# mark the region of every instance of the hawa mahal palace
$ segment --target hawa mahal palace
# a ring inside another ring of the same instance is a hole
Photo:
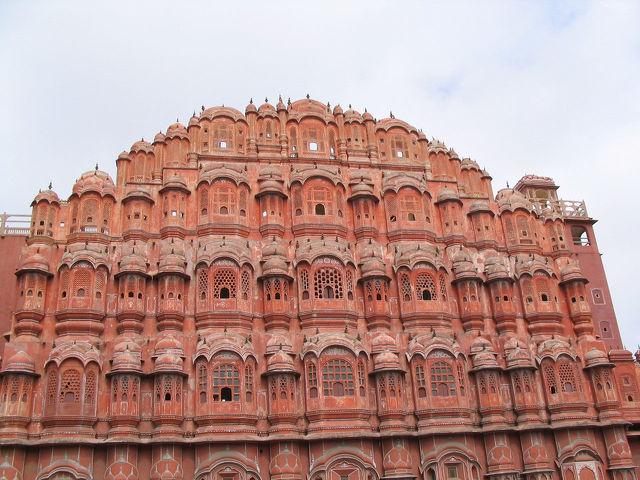
[[[490,173],[405,122],[307,99],[247,106],[244,114],[230,106],[204,109],[184,126],[177,122],[149,142],[142,140],[118,156],[116,180],[97,168],[80,175],[66,201],[50,189],[37,193],[25,228],[12,228],[6,214],[0,224],[2,357],[0,373],[0,480],[635,480],[640,451],[640,372],[631,353],[623,349],[590,217],[583,202],[560,200],[553,179],[531,175],[493,195]]]

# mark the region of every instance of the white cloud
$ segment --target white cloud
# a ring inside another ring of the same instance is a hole
[[[278,94],[295,99],[310,93],[314,98],[368,110],[380,118],[390,111],[481,163],[493,174],[495,190],[527,173],[550,175],[561,185],[560,194],[567,199],[585,199],[591,215],[600,219],[596,229],[625,342],[630,347],[640,343],[640,333],[633,301],[639,292],[633,277],[638,264],[635,248],[638,215],[634,199],[640,141],[640,6],[635,2],[329,2],[245,2],[241,4],[201,2],[113,2],[7,2],[0,4],[0,60],[4,71],[0,76],[0,157],[2,164],[0,210],[24,213],[38,189],[52,180],[59,195],[69,195],[74,179],[96,163],[114,174],[116,155],[142,136],[148,139],[178,118],[185,122],[195,108],[224,103],[242,110],[250,97],[276,99]]]

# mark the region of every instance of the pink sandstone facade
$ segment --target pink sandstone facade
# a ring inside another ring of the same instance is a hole
[[[33,202],[31,229],[18,260],[3,266],[2,289],[15,302],[2,320],[6,332],[0,377],[0,479],[49,480],[215,479],[220,480],[636,480],[634,424],[640,424],[639,371],[630,352],[623,350],[590,218],[583,203],[560,200],[552,179],[529,175],[493,196],[490,174],[405,122],[323,104],[308,98],[293,102],[247,106],[245,114],[227,106],[204,109],[184,126],[176,122],[150,142],[140,141],[118,156],[116,182],[97,168],[81,175],[65,202],[50,190],[40,192]]]

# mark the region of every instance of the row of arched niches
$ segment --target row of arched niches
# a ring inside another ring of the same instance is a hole
[[[226,107],[205,110],[186,127],[176,124],[150,144],[142,141],[118,158],[117,183],[97,169],[79,177],[67,202],[49,190],[40,193],[33,202],[32,231],[17,271],[18,302],[1,372],[0,395],[3,430],[7,435],[87,435],[168,437],[342,432],[441,431],[446,428],[499,430],[524,425],[535,427],[579,421],[618,426],[623,412],[640,413],[639,396],[633,361],[628,351],[607,352],[595,335],[585,291],[586,278],[570,253],[564,236],[575,234],[553,205],[556,186],[546,184],[550,202],[539,209],[517,189],[503,189],[494,200],[488,173],[397,119],[380,120],[305,100],[287,106],[248,108],[246,117]],[[610,463],[629,464],[628,447],[612,449]]]

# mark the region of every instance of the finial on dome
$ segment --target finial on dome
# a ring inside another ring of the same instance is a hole
[[[98,163],[96,163],[95,167],[95,171],[99,171],[98,170],[99,166],[98,168]]]
[[[366,107],[365,106],[364,113],[367,113],[368,112]]]
[[[265,97],[265,103],[268,103],[268,99],[269,98]]]
[[[51,190],[52,188],[52,182],[50,182],[48,186],[48,189]]]
[[[352,109],[352,104],[347,105],[349,106],[349,109]]]
[[[251,96],[250,101],[250,102],[248,103],[253,104],[253,100]]]
[[[392,112],[391,110],[390,112],[390,118],[395,119],[395,117]]]
[[[282,102],[282,97],[280,94],[279,96],[278,99],[279,97],[279,102]]]
[[[205,110],[205,106],[203,104],[201,107],[201,111],[204,111]]]
[[[291,101],[289,96],[287,103],[287,105],[291,105]]]
[[[507,180],[506,184],[506,187],[509,188],[509,182]]]
[[[178,116],[176,119],[176,123],[179,123],[179,119]]]
[[[330,108],[330,103],[328,100],[327,104],[327,108]]]
[[[307,100],[308,99],[310,99],[310,95],[308,92],[306,95]]]

